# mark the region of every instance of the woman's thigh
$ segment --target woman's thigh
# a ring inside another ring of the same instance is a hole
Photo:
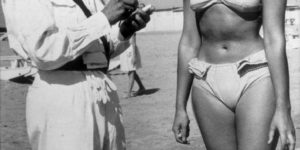
[[[192,92],[192,99],[193,107],[195,115],[197,121],[205,143],[207,150],[236,150],[236,145],[237,145],[236,141],[235,124],[234,122],[235,118],[234,113],[230,110],[226,106],[210,93],[201,87],[197,86],[194,86]]]
[[[238,150],[273,150],[276,145],[276,140],[271,144],[267,144],[268,139],[268,135],[270,124],[275,108],[275,99],[273,86],[270,77],[266,77],[252,84],[246,91],[241,98],[236,108],[236,124],[237,130]]]

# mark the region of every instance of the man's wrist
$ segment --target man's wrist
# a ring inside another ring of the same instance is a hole
[[[125,39],[129,39],[134,33],[133,31],[129,31],[131,30],[129,29],[120,28],[120,34],[121,38]]]
[[[121,41],[128,41],[131,37],[131,36],[126,38],[119,32],[118,36],[118,40]]]
[[[135,29],[131,26],[129,20],[123,20],[125,21],[121,21],[120,24],[120,31],[121,35],[125,38],[123,39],[128,39],[135,33]]]

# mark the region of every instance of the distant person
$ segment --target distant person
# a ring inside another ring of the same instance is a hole
[[[128,39],[137,31],[145,27],[150,18],[151,10],[145,12],[141,9],[137,9],[138,4],[138,0],[110,0],[105,4],[98,0],[1,0],[7,25],[7,32],[11,48],[15,49],[19,54],[26,58],[30,58],[33,64],[39,70],[35,78],[33,85],[29,88],[26,103],[26,113],[27,129],[31,146],[33,150],[125,150],[125,137],[121,110],[115,84],[111,80],[106,74],[110,58],[114,57],[118,55],[128,48],[129,44]],[[113,30],[115,24],[121,20],[119,29]]]
[[[0,37],[0,41],[4,41],[7,40],[7,33],[3,33],[3,35],[1,32]]]
[[[129,81],[128,88],[128,92],[125,98],[133,97],[138,95],[145,91],[145,88],[139,76],[136,71],[137,69],[141,68],[141,57],[136,42],[136,34],[135,34],[131,37],[130,41],[130,45],[120,56],[120,67],[121,71],[126,72],[128,73]],[[134,81],[136,81],[139,87],[138,91],[136,92],[132,92],[133,87],[134,85]]]
[[[173,132],[177,141],[184,144],[188,144],[189,126],[189,118],[186,109],[188,99],[191,90],[192,107],[207,150],[275,150],[279,138],[282,150],[295,150],[295,131],[291,115],[291,108],[289,92],[289,77],[285,46],[284,21],[286,6],[286,0],[183,0],[184,6],[184,25],[178,51],[178,70],[176,104],[176,111],[173,126]],[[264,39],[258,34],[262,24],[264,28]]]

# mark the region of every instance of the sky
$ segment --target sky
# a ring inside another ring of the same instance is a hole
[[[155,9],[164,9],[171,8],[182,7],[182,1],[184,0],[138,0],[142,3],[149,4],[151,4],[157,8]],[[5,26],[3,13],[2,11],[2,7],[0,2],[0,28]],[[300,0],[288,0],[288,3],[291,4],[296,4],[296,3],[300,4]]]
[[[182,5],[182,0],[138,0],[141,2],[147,4],[151,4],[157,8],[155,9],[161,9],[177,7],[181,7]],[[0,1],[0,28],[5,26],[3,13],[1,3]]]
[[[181,0],[138,0],[142,3],[149,4],[151,4],[157,8],[155,9],[164,9],[178,7],[182,7],[182,5],[183,1]]]

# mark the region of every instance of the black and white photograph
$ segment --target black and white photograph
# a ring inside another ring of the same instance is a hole
[[[0,0],[0,150],[300,150],[300,0]]]

